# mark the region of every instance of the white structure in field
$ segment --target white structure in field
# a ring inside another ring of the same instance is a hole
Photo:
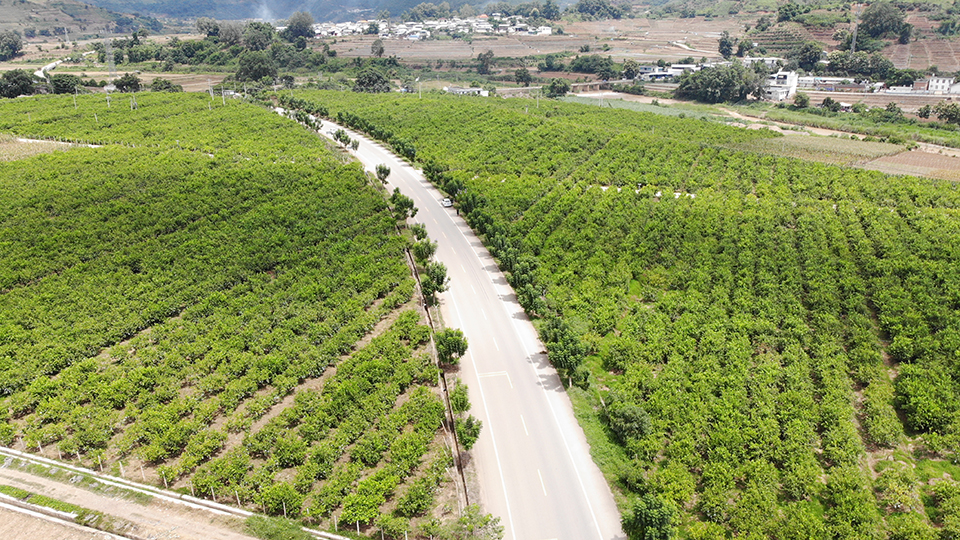
[[[798,73],[791,71],[780,71],[768,76],[764,89],[764,93],[765,99],[772,101],[784,101],[796,94],[798,86]]]

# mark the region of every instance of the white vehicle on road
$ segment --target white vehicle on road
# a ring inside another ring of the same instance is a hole
[[[443,198],[440,204],[444,207],[452,207],[453,203],[451,199],[447,198]]]

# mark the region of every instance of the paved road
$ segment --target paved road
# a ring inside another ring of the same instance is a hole
[[[451,281],[450,290],[440,295],[442,315],[448,326],[462,329],[469,341],[469,350],[462,362],[462,377],[469,386],[473,414],[484,422],[481,436],[471,453],[477,467],[484,510],[501,517],[506,539],[521,540],[571,539],[576,540],[624,538],[612,493],[592,459],[583,433],[574,416],[570,402],[535,332],[494,260],[454,209],[440,206],[441,195],[417,171],[375,143],[352,132],[351,137],[361,140],[356,156],[370,172],[380,163],[391,167],[390,184],[414,199],[419,211],[415,219],[427,226],[430,237],[439,243],[436,258],[446,264]],[[322,132],[328,136],[339,127],[324,121]]]

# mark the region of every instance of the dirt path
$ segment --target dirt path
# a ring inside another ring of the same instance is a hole
[[[233,540],[246,540],[253,538],[239,532],[242,528],[242,521],[238,518],[220,516],[155,499],[143,505],[117,496],[98,493],[69,484],[20,470],[11,465],[13,459],[6,459],[0,467],[0,483],[22,489],[73,504],[130,522],[134,526],[128,531],[140,538],[163,539]],[[0,527],[0,537],[7,539],[30,538],[90,538],[72,531],[68,534],[40,535],[34,534],[45,527],[28,519],[29,525],[8,532],[5,525]]]
[[[43,519],[12,510],[0,507],[0,538],[15,540],[16,539],[46,539],[69,540],[108,540],[116,537],[105,533],[85,528],[76,525]]]

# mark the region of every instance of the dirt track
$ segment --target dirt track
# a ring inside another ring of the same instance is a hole
[[[173,504],[155,500],[147,504],[139,504],[115,495],[97,493],[65,483],[19,470],[10,466],[11,460],[6,460],[0,468],[0,483],[51,497],[57,500],[70,503],[130,522],[133,526],[127,530],[138,537],[160,539],[245,540],[253,538],[241,533],[242,523],[238,518],[227,518]],[[70,538],[100,538],[104,536],[86,536],[64,526],[45,525],[39,520],[22,516],[16,520],[22,526],[10,528],[2,517],[6,514],[0,514],[0,537],[7,539]],[[49,529],[52,534],[43,533]]]

